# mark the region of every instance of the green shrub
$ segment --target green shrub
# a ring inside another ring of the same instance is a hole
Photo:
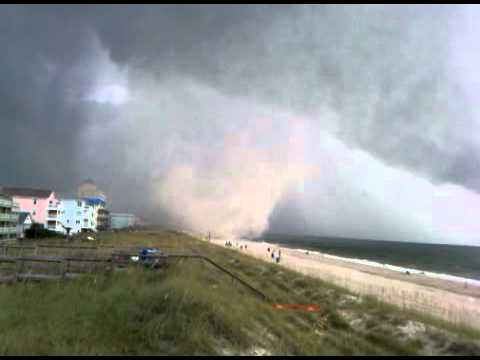
[[[49,230],[45,228],[42,224],[35,223],[34,222],[29,229],[25,230],[25,237],[28,239],[39,239],[46,238],[61,237],[61,235],[54,231]]]

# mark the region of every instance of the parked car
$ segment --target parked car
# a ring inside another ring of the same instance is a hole
[[[112,261],[116,264],[117,268],[119,267],[123,268],[132,262],[142,264],[146,267],[151,268],[158,268],[165,264],[164,258],[165,254],[161,250],[157,248],[142,248],[137,255],[132,254],[132,251],[126,250],[115,251],[112,255]]]
[[[144,248],[140,250],[139,259],[139,261],[145,265],[146,267],[155,268],[155,269],[160,267],[165,264],[164,254],[163,253],[160,249],[156,248]]]

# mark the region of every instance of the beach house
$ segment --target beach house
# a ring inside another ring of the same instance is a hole
[[[81,232],[87,232],[91,231],[95,232],[105,230],[109,227],[109,213],[106,208],[106,204],[102,199],[95,197],[88,197],[84,198],[61,198],[59,207],[60,217],[60,221],[62,225],[62,233],[69,234],[75,234]]]
[[[55,193],[51,190],[14,187],[2,187],[0,191],[1,192],[13,198],[15,210],[19,212],[26,212],[30,213],[33,221],[42,225],[52,231],[61,231],[61,224],[59,220],[59,201],[56,197]]]
[[[93,208],[83,199],[71,198],[61,198],[59,207],[60,209],[60,220],[62,228],[62,233],[67,234],[74,234],[84,232],[95,231]]]
[[[91,208],[93,212],[92,218],[89,220],[93,223],[92,227],[95,231],[99,231],[106,230],[110,228],[110,214],[107,208],[107,198],[104,192],[99,189],[93,180],[87,179],[81,183],[78,189],[77,194],[77,198],[81,200],[86,202],[87,206]]]

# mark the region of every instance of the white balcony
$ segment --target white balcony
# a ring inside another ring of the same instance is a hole
[[[12,234],[12,235],[16,234],[16,227],[0,227],[0,235],[8,234]]]
[[[0,213],[0,221],[8,222],[12,222],[17,223],[18,221],[18,214],[12,213]]]
[[[0,206],[3,207],[8,207],[8,208],[12,207],[12,201],[7,199],[1,198],[0,199]]]

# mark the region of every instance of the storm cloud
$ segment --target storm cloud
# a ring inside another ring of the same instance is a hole
[[[2,132],[0,147],[0,183],[71,190],[84,178],[92,176],[107,193],[113,210],[134,211],[155,222],[205,231],[212,228],[237,235],[265,230],[416,241],[478,242],[473,213],[477,207],[480,182],[477,96],[480,83],[476,37],[480,12],[476,6],[369,6],[151,5],[85,6],[0,6],[0,121]]]

